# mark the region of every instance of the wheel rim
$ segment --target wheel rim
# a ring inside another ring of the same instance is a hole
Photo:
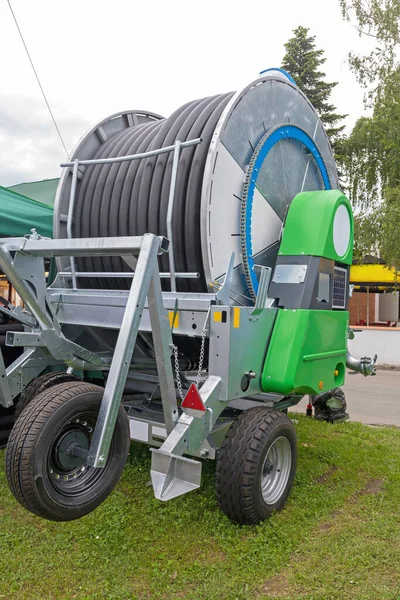
[[[268,450],[264,460],[261,472],[261,487],[262,497],[265,503],[269,505],[275,504],[279,500],[285,489],[289,479],[292,461],[292,453],[290,443],[286,437],[280,436],[272,443]]]
[[[86,457],[75,453],[76,447],[84,451],[89,450],[97,418],[97,414],[93,412],[80,412],[63,424],[55,435],[48,454],[47,468],[49,480],[55,490],[65,496],[77,496],[86,492],[103,475],[104,469],[96,469],[86,464]]]

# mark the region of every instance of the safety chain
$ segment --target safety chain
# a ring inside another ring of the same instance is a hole
[[[198,367],[198,371],[196,379],[196,387],[199,388],[201,378],[201,374],[204,360],[205,348],[205,342],[207,337],[208,329],[208,324],[210,313],[210,309],[209,309],[206,317],[201,336],[201,345],[200,350]],[[181,400],[184,400],[184,396],[182,382],[180,374],[180,370],[178,353],[178,349],[176,345],[172,344],[173,355],[174,357],[174,362],[175,380],[176,384]]]
[[[201,343],[199,359],[198,370],[196,381],[196,387],[199,388],[202,368],[203,366],[205,350],[205,343],[208,331],[208,325],[210,314],[210,307],[209,309],[205,321],[202,332],[201,337]]]
[[[172,347],[174,358],[175,379],[178,390],[181,400],[185,399],[184,398],[182,383],[180,375],[179,361],[178,356],[178,350],[177,346],[173,344]]]

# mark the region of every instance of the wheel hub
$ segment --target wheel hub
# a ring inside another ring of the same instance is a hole
[[[292,453],[289,441],[286,437],[281,436],[274,440],[268,450],[262,467],[261,486],[261,491],[264,502],[269,505],[275,504],[284,492],[290,475],[292,460]]]
[[[56,464],[60,469],[68,472],[69,471],[76,469],[83,464],[84,458],[73,451],[79,448],[86,450],[88,450],[90,441],[86,432],[81,429],[73,429],[63,434],[56,445],[55,452],[55,460]]]
[[[89,470],[85,464],[90,446],[92,434],[94,427],[92,420],[87,415],[80,415],[67,423],[58,435],[53,446],[49,459],[49,475],[56,484],[68,484],[78,478],[86,477]]]
[[[273,464],[267,459],[266,458],[263,469],[263,475],[265,476],[271,474],[274,468]]]

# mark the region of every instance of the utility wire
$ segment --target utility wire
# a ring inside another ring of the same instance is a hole
[[[18,31],[26,52],[42,94],[55,127],[63,147],[66,154],[67,158],[69,158],[69,154],[63,139],[60,131],[57,125],[56,121],[49,104],[37,73],[25,42],[22,33],[20,29],[15,15],[11,5],[10,0],[7,0],[10,10],[16,25]]]

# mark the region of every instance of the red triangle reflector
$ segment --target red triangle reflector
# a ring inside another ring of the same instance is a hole
[[[196,385],[192,383],[181,405],[183,408],[192,409],[203,411],[206,411],[206,409]]]

